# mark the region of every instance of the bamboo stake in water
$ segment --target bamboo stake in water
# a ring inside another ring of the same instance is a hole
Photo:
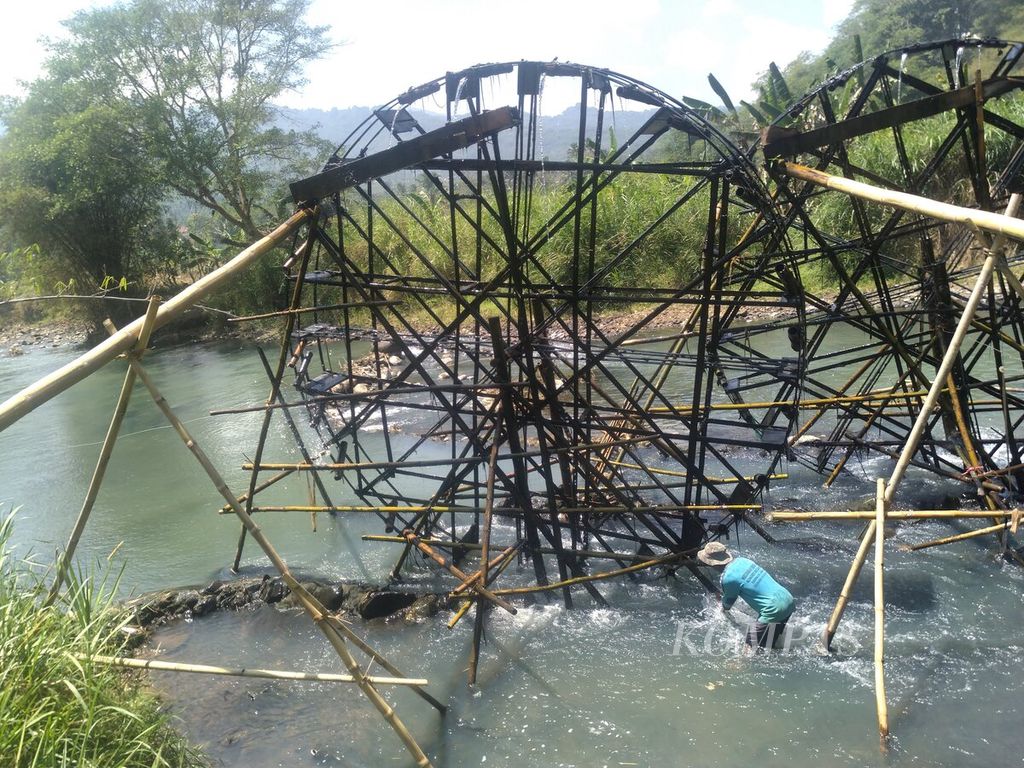
[[[889,730],[884,671],[884,540],[884,534],[875,536],[875,572],[874,593],[875,639],[874,657],[876,706],[881,749],[887,752]],[[884,532],[886,505],[886,484],[884,479],[877,478],[875,531]]]
[[[500,424],[500,411],[494,434],[495,438],[490,452],[486,485],[485,509],[481,542],[481,559],[480,582],[486,587],[489,583],[489,552],[492,521],[496,467],[499,444]],[[469,685],[475,685],[476,681],[480,650],[484,627],[485,607],[479,599],[476,603],[476,610],[467,679]]]
[[[84,501],[74,525],[64,552],[58,559],[54,581],[44,601],[44,605],[51,605],[56,598],[62,586],[80,539],[99,493],[130,399],[136,376],[134,367],[128,366],[123,382]],[[152,296],[150,300],[133,354],[141,356],[148,345],[154,326],[160,302],[159,297]]]

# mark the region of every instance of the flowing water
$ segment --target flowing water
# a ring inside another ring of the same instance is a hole
[[[1001,563],[987,538],[918,553],[902,553],[897,546],[949,534],[951,526],[932,522],[900,527],[886,547],[887,678],[893,746],[888,758],[878,752],[873,695],[871,578],[867,572],[858,584],[831,656],[818,655],[815,644],[848,569],[857,531],[836,522],[773,529],[785,541],[772,548],[744,528],[728,543],[759,562],[790,588],[799,601],[789,650],[749,659],[738,652],[742,630],[720,614],[689,574],[602,584],[609,607],[596,607],[582,591],[569,611],[555,598],[524,607],[515,615],[490,613],[477,688],[467,688],[464,674],[473,622],[447,630],[445,614],[416,624],[379,620],[354,627],[408,674],[429,678],[434,695],[451,705],[444,719],[408,690],[388,690],[388,697],[437,765],[596,766],[702,765],[903,766],[1022,765],[1018,731],[1023,721],[1021,664],[1024,571]],[[138,591],[225,578],[239,529],[233,518],[215,514],[222,501],[141,388],[136,390],[108,475],[79,551],[83,566],[113,557],[127,589]],[[153,679],[184,729],[221,766],[368,766],[412,764],[397,738],[354,687],[157,673]],[[20,505],[15,532],[17,550],[47,563],[66,537],[77,514],[124,371],[116,363],[58,397],[0,435],[0,502]],[[209,417],[208,409],[259,403],[267,395],[267,379],[251,346],[194,345],[153,352],[146,366],[235,490],[247,484],[240,466],[256,441],[259,415]],[[200,663],[341,672],[336,655],[303,615],[263,608],[178,623],[155,634],[164,659]],[[367,517],[347,520],[319,516],[315,533],[306,514],[264,514],[259,522],[294,569],[339,578],[383,578],[397,554],[387,544],[363,544],[358,536],[383,527]],[[888,476],[888,462],[863,457],[843,485],[824,492],[818,479],[794,464],[781,466],[792,478],[772,490],[774,504],[841,508],[850,497],[873,493],[872,476]],[[0,361],[0,399],[75,356],[73,350],[39,350]],[[299,460],[283,422],[275,420],[266,459]],[[304,477],[268,491],[269,504],[304,497]],[[910,476],[907,494],[947,490],[939,481]],[[268,563],[250,546],[242,563],[249,574],[266,570]],[[420,566],[412,578],[429,581],[429,569]]]

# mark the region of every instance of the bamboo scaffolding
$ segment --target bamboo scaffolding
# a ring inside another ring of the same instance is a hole
[[[232,507],[247,531],[263,550],[303,608],[332,645],[360,689],[396,733],[420,767],[430,766],[430,761],[394,710],[378,692],[345,644],[340,622],[330,620],[328,612],[293,576],[284,561],[260,529],[237,501],[237,497],[230,489],[218,471],[175,413],[140,363],[129,357],[129,363],[148,390],[155,403],[203,468],[221,495]],[[116,332],[111,322],[105,321],[109,331]],[[421,691],[422,686],[416,685],[413,690]]]
[[[0,404],[0,431],[4,430],[25,415],[66,389],[85,378],[121,354],[130,350],[138,343],[145,319],[139,318],[78,358],[20,391]],[[200,300],[246,269],[260,257],[271,250],[316,213],[314,209],[302,209],[294,214],[269,234],[244,250],[224,265],[203,277],[161,305],[152,325],[154,331],[178,317]]]
[[[225,667],[213,665],[192,664],[149,659],[123,658],[100,655],[90,656],[74,654],[79,660],[109,666],[152,670],[267,679],[295,681],[357,683],[357,678],[349,674],[304,672],[251,668]],[[427,679],[399,677],[385,677],[365,674],[364,679],[375,685],[412,686],[424,686],[429,683]]]

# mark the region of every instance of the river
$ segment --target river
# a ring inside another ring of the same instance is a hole
[[[772,529],[785,541],[774,548],[744,529],[728,543],[775,574],[797,597],[793,644],[787,651],[749,659],[738,653],[741,631],[720,614],[689,575],[602,585],[609,607],[595,607],[581,591],[572,611],[554,599],[524,607],[514,616],[491,612],[477,688],[467,688],[464,674],[472,626],[469,620],[448,631],[444,615],[416,624],[376,621],[354,627],[408,674],[429,678],[431,692],[451,705],[444,719],[408,691],[388,691],[388,697],[437,765],[548,766],[750,765],[941,766],[1022,764],[1018,729],[1023,720],[1020,627],[1024,618],[1024,572],[999,560],[989,539],[911,554],[898,547],[949,533],[952,526],[931,522],[900,527],[886,546],[887,663],[892,749],[886,758],[879,753],[873,696],[871,579],[866,573],[857,587],[831,656],[819,656],[815,644],[849,566],[857,530],[830,523]],[[237,537],[238,521],[215,513],[222,500],[141,388],[137,388],[98,503],[80,546],[78,562],[84,569],[123,568],[122,588],[130,593],[225,578]],[[402,745],[358,691],[350,686],[227,679],[157,673],[152,678],[185,732],[224,766],[368,766],[412,764]],[[45,564],[64,543],[81,503],[125,368],[120,362],[105,368],[0,434],[0,504],[19,507],[15,529],[16,550]],[[253,348],[243,344],[202,344],[156,350],[145,363],[173,405],[236,491],[247,485],[240,466],[255,444],[259,415],[209,417],[210,408],[256,404],[266,397],[268,383]],[[304,615],[264,608],[180,622],[156,632],[154,640],[168,661],[342,672],[333,652]],[[320,515],[315,530],[305,514],[266,514],[259,522],[294,569],[329,577],[382,579],[397,554],[389,546],[362,543],[359,536],[383,528],[367,516],[347,521]],[[807,470],[783,464],[791,479],[773,490],[774,502],[833,507],[873,490],[871,477],[889,474],[886,460],[863,459],[854,475],[826,492]],[[75,350],[33,348],[25,356],[0,359],[0,398],[75,357]],[[266,455],[296,461],[291,439],[278,419]],[[303,479],[278,485],[266,498],[282,502],[305,494]],[[265,572],[270,564],[251,546],[243,559],[245,573]],[[910,492],[945,490],[940,482],[911,475]]]

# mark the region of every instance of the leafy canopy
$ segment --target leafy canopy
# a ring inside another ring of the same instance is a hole
[[[108,278],[136,280],[142,271],[155,268],[167,252],[169,226],[163,219],[161,204],[164,192],[147,148],[125,125],[118,110],[76,82],[49,78],[34,83],[24,101],[6,103],[0,113],[7,130],[0,140],[0,214],[10,239],[22,247],[35,245],[50,258],[36,261],[43,271],[30,276],[45,291],[58,281],[96,288]]]
[[[161,176],[171,189],[215,214],[224,226],[224,239],[239,244],[258,238],[262,228],[279,217],[278,203],[283,195],[283,181],[309,169],[313,156],[323,155],[324,144],[310,132],[287,131],[274,126],[275,99],[305,83],[303,67],[332,48],[325,26],[311,26],[303,20],[311,0],[136,0],[122,5],[80,12],[66,23],[72,39],[55,47],[50,71],[53,77],[82,81],[116,109],[133,135],[150,150]]]

